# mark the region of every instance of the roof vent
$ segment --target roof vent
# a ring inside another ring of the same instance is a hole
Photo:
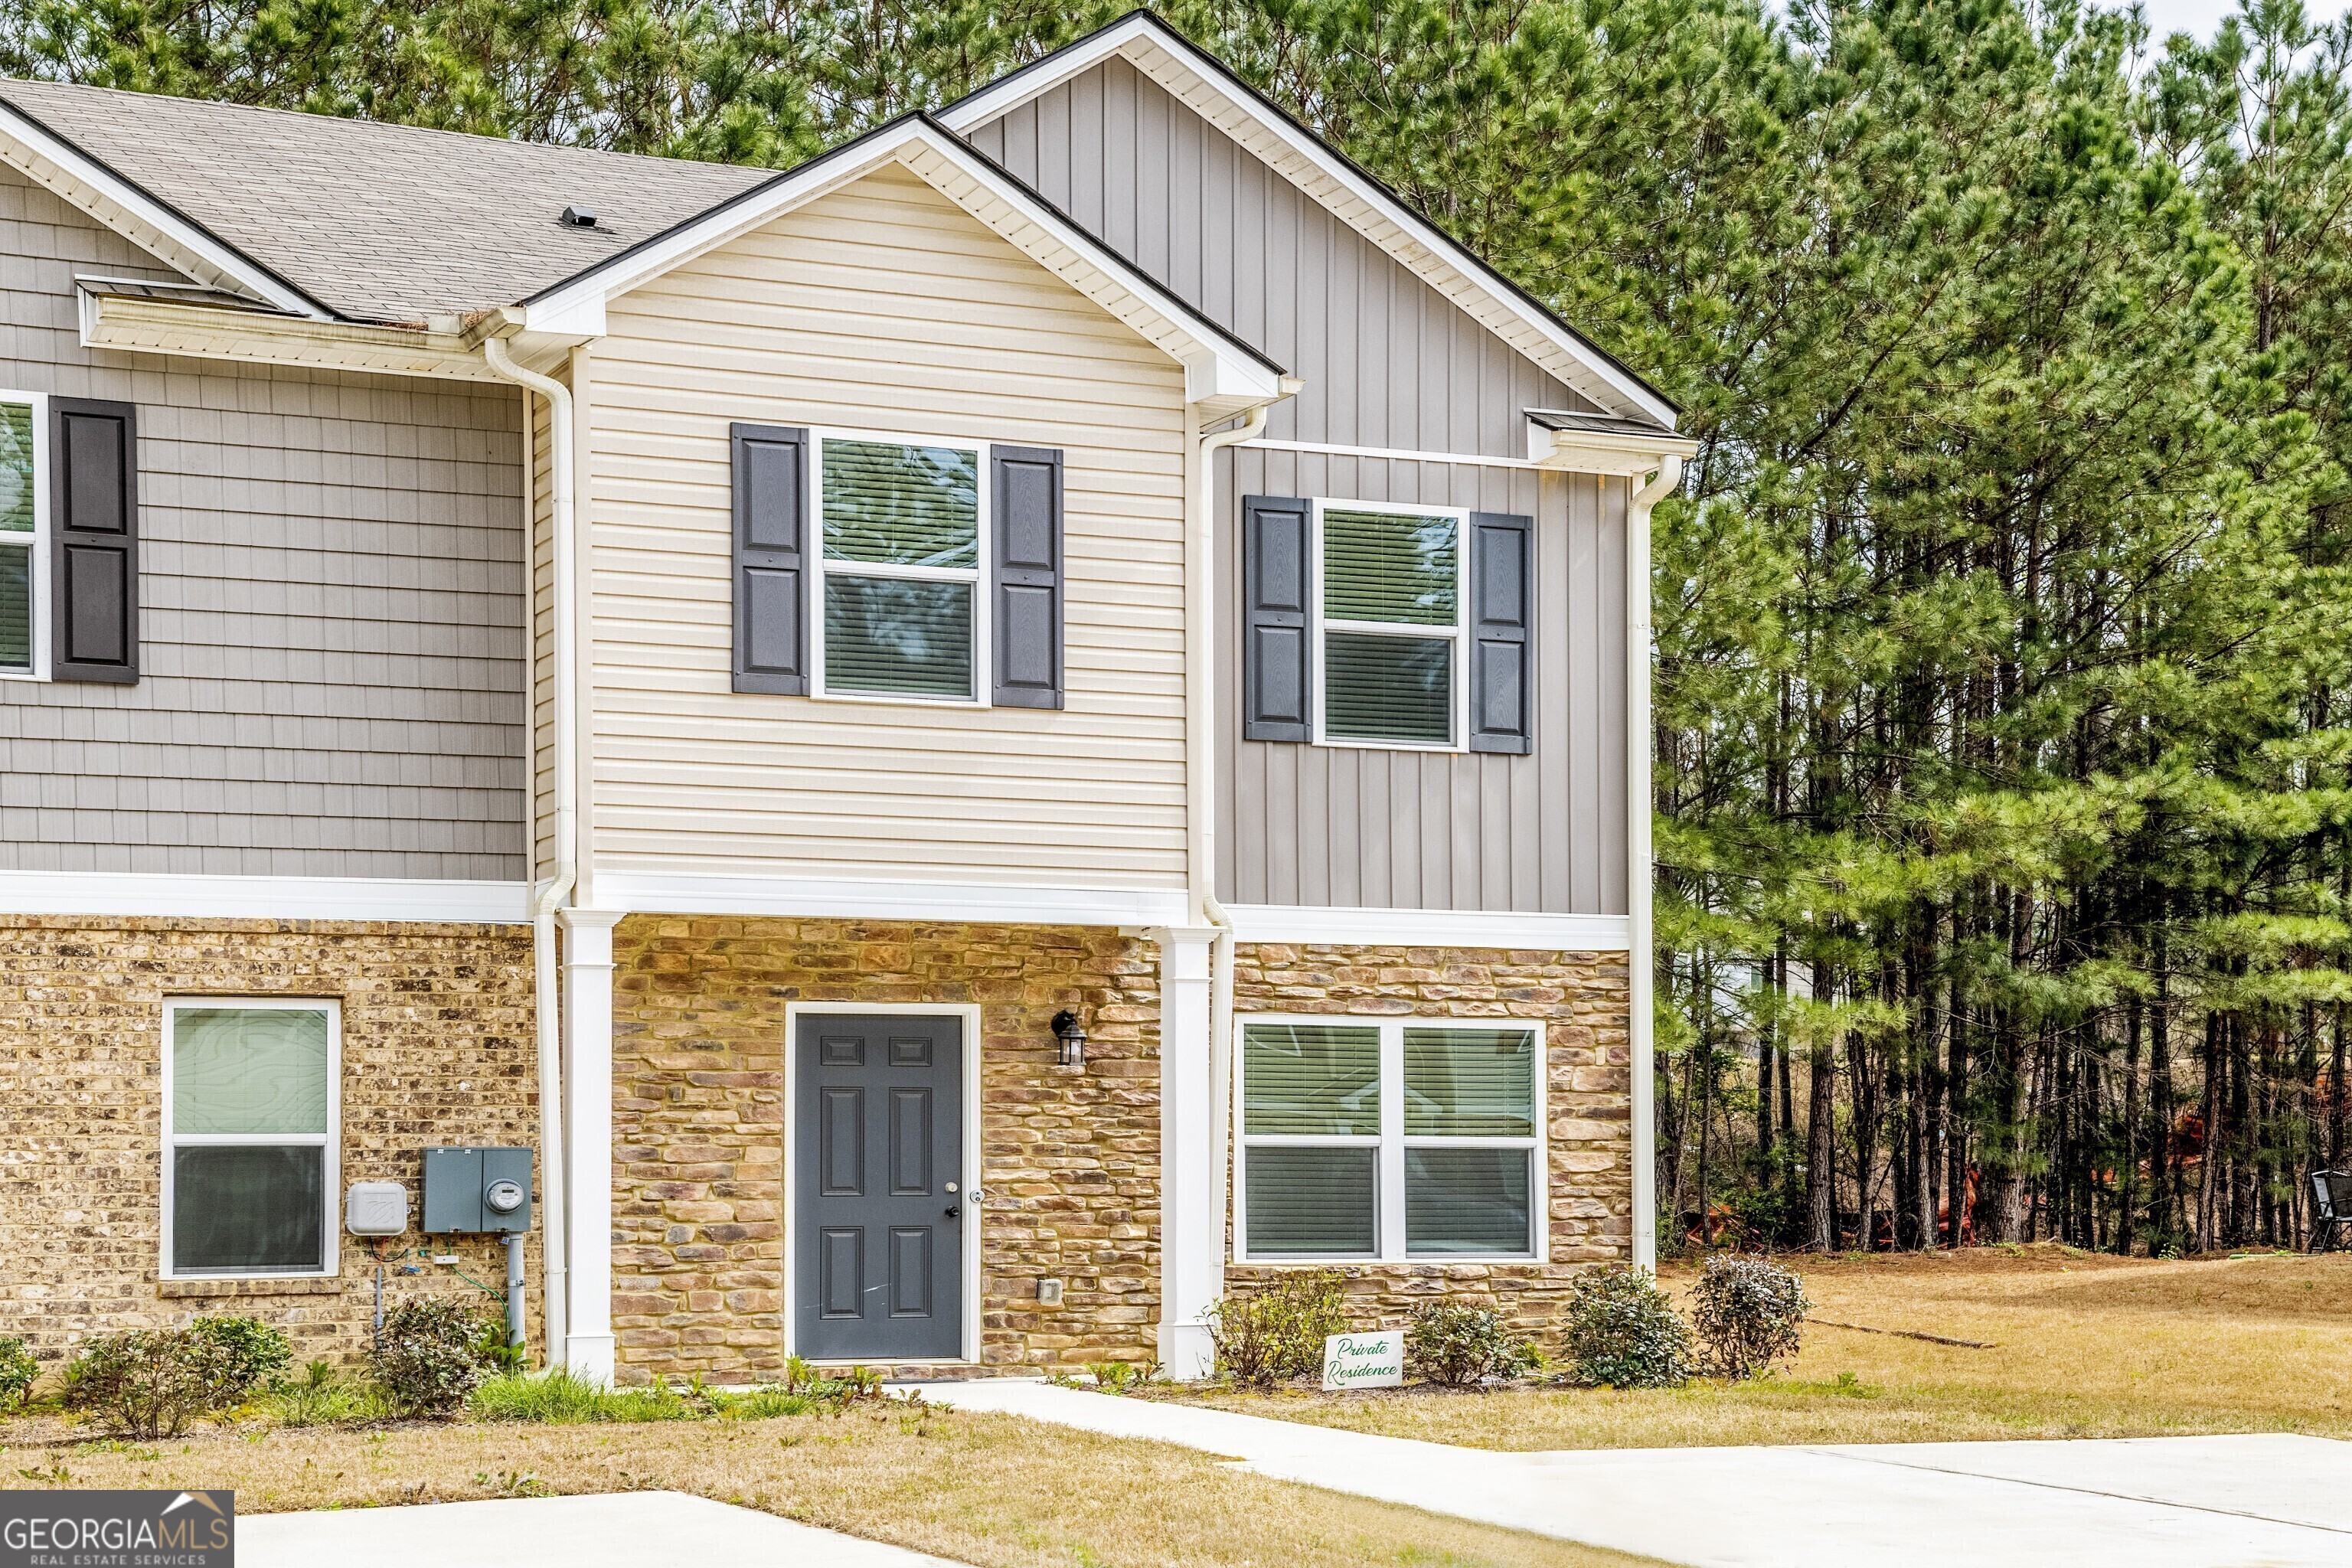
[[[560,220],[564,226],[584,228],[594,228],[598,222],[597,216],[593,210],[583,205],[574,205],[565,206],[561,215]]]

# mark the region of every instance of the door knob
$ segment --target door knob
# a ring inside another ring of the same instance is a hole
[[[944,1216],[951,1219],[959,1217],[960,1210],[957,1205],[950,1205],[944,1210]]]

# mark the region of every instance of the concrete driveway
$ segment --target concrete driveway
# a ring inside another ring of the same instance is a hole
[[[2119,1440],[1494,1453],[1021,1382],[991,1380],[925,1387],[926,1397],[966,1408],[995,1410],[1121,1436],[1158,1439],[1223,1455],[1251,1471],[1471,1520],[1644,1554],[1696,1568],[2344,1568],[2352,1563],[2352,1444],[2286,1435]]]
[[[237,1521],[236,1547],[240,1568],[484,1568],[494,1563],[576,1568],[960,1568],[947,1561],[789,1521],[771,1515],[677,1492],[645,1491],[609,1495],[491,1500],[246,1516]]]

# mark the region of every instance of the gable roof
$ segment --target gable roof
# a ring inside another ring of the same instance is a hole
[[[231,283],[285,310],[357,321],[420,324],[431,316],[470,313],[519,300],[774,176],[770,169],[666,159],[62,83],[0,80],[0,105],[30,127],[59,142],[226,253],[210,283]],[[596,212],[596,228],[569,227],[558,216],[572,203]],[[268,277],[284,286],[277,298],[256,289]]]
[[[993,82],[940,111],[940,121],[960,134],[969,132],[1114,57],[1121,58],[1297,185],[1373,243],[1397,258],[1478,322],[1541,368],[1612,413],[1672,429],[1679,411],[1664,395],[1458,242],[1372,175],[1247,84],[1223,64],[1151,12],[1137,11]]]

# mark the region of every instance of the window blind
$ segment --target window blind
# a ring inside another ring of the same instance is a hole
[[[1244,1029],[1244,1131],[1256,1136],[1377,1136],[1380,1131],[1380,1036],[1377,1026],[1253,1024]]]
[[[879,578],[829,574],[825,580],[825,679],[829,689],[969,698],[972,689],[972,584],[923,579]]]
[[[325,1012],[285,1009],[180,1008],[173,1025],[173,1127],[174,1134],[315,1134],[327,1132],[329,1024]]]
[[[1526,1137],[1534,1133],[1534,1035],[1527,1030],[1405,1028],[1403,1035],[1403,1055],[1405,1132],[1410,1136]]]
[[[946,568],[975,568],[978,564],[979,454],[971,449],[828,438],[822,442],[822,501],[825,554],[827,559]]]
[[[1328,631],[1325,637],[1325,733],[1331,738],[1444,745],[1452,740],[1453,644],[1452,640]]]
[[[1323,514],[1323,614],[1332,619],[1450,626],[1458,620],[1458,529],[1454,519],[1355,511],[1327,508]]]
[[[1246,1150],[1247,1229],[1252,1252],[1271,1255],[1360,1255],[1377,1253],[1377,1151],[1371,1147],[1255,1146]]]
[[[0,402],[0,668],[25,670],[32,668],[32,542],[37,522],[35,512],[35,439],[33,405],[27,403]]]

